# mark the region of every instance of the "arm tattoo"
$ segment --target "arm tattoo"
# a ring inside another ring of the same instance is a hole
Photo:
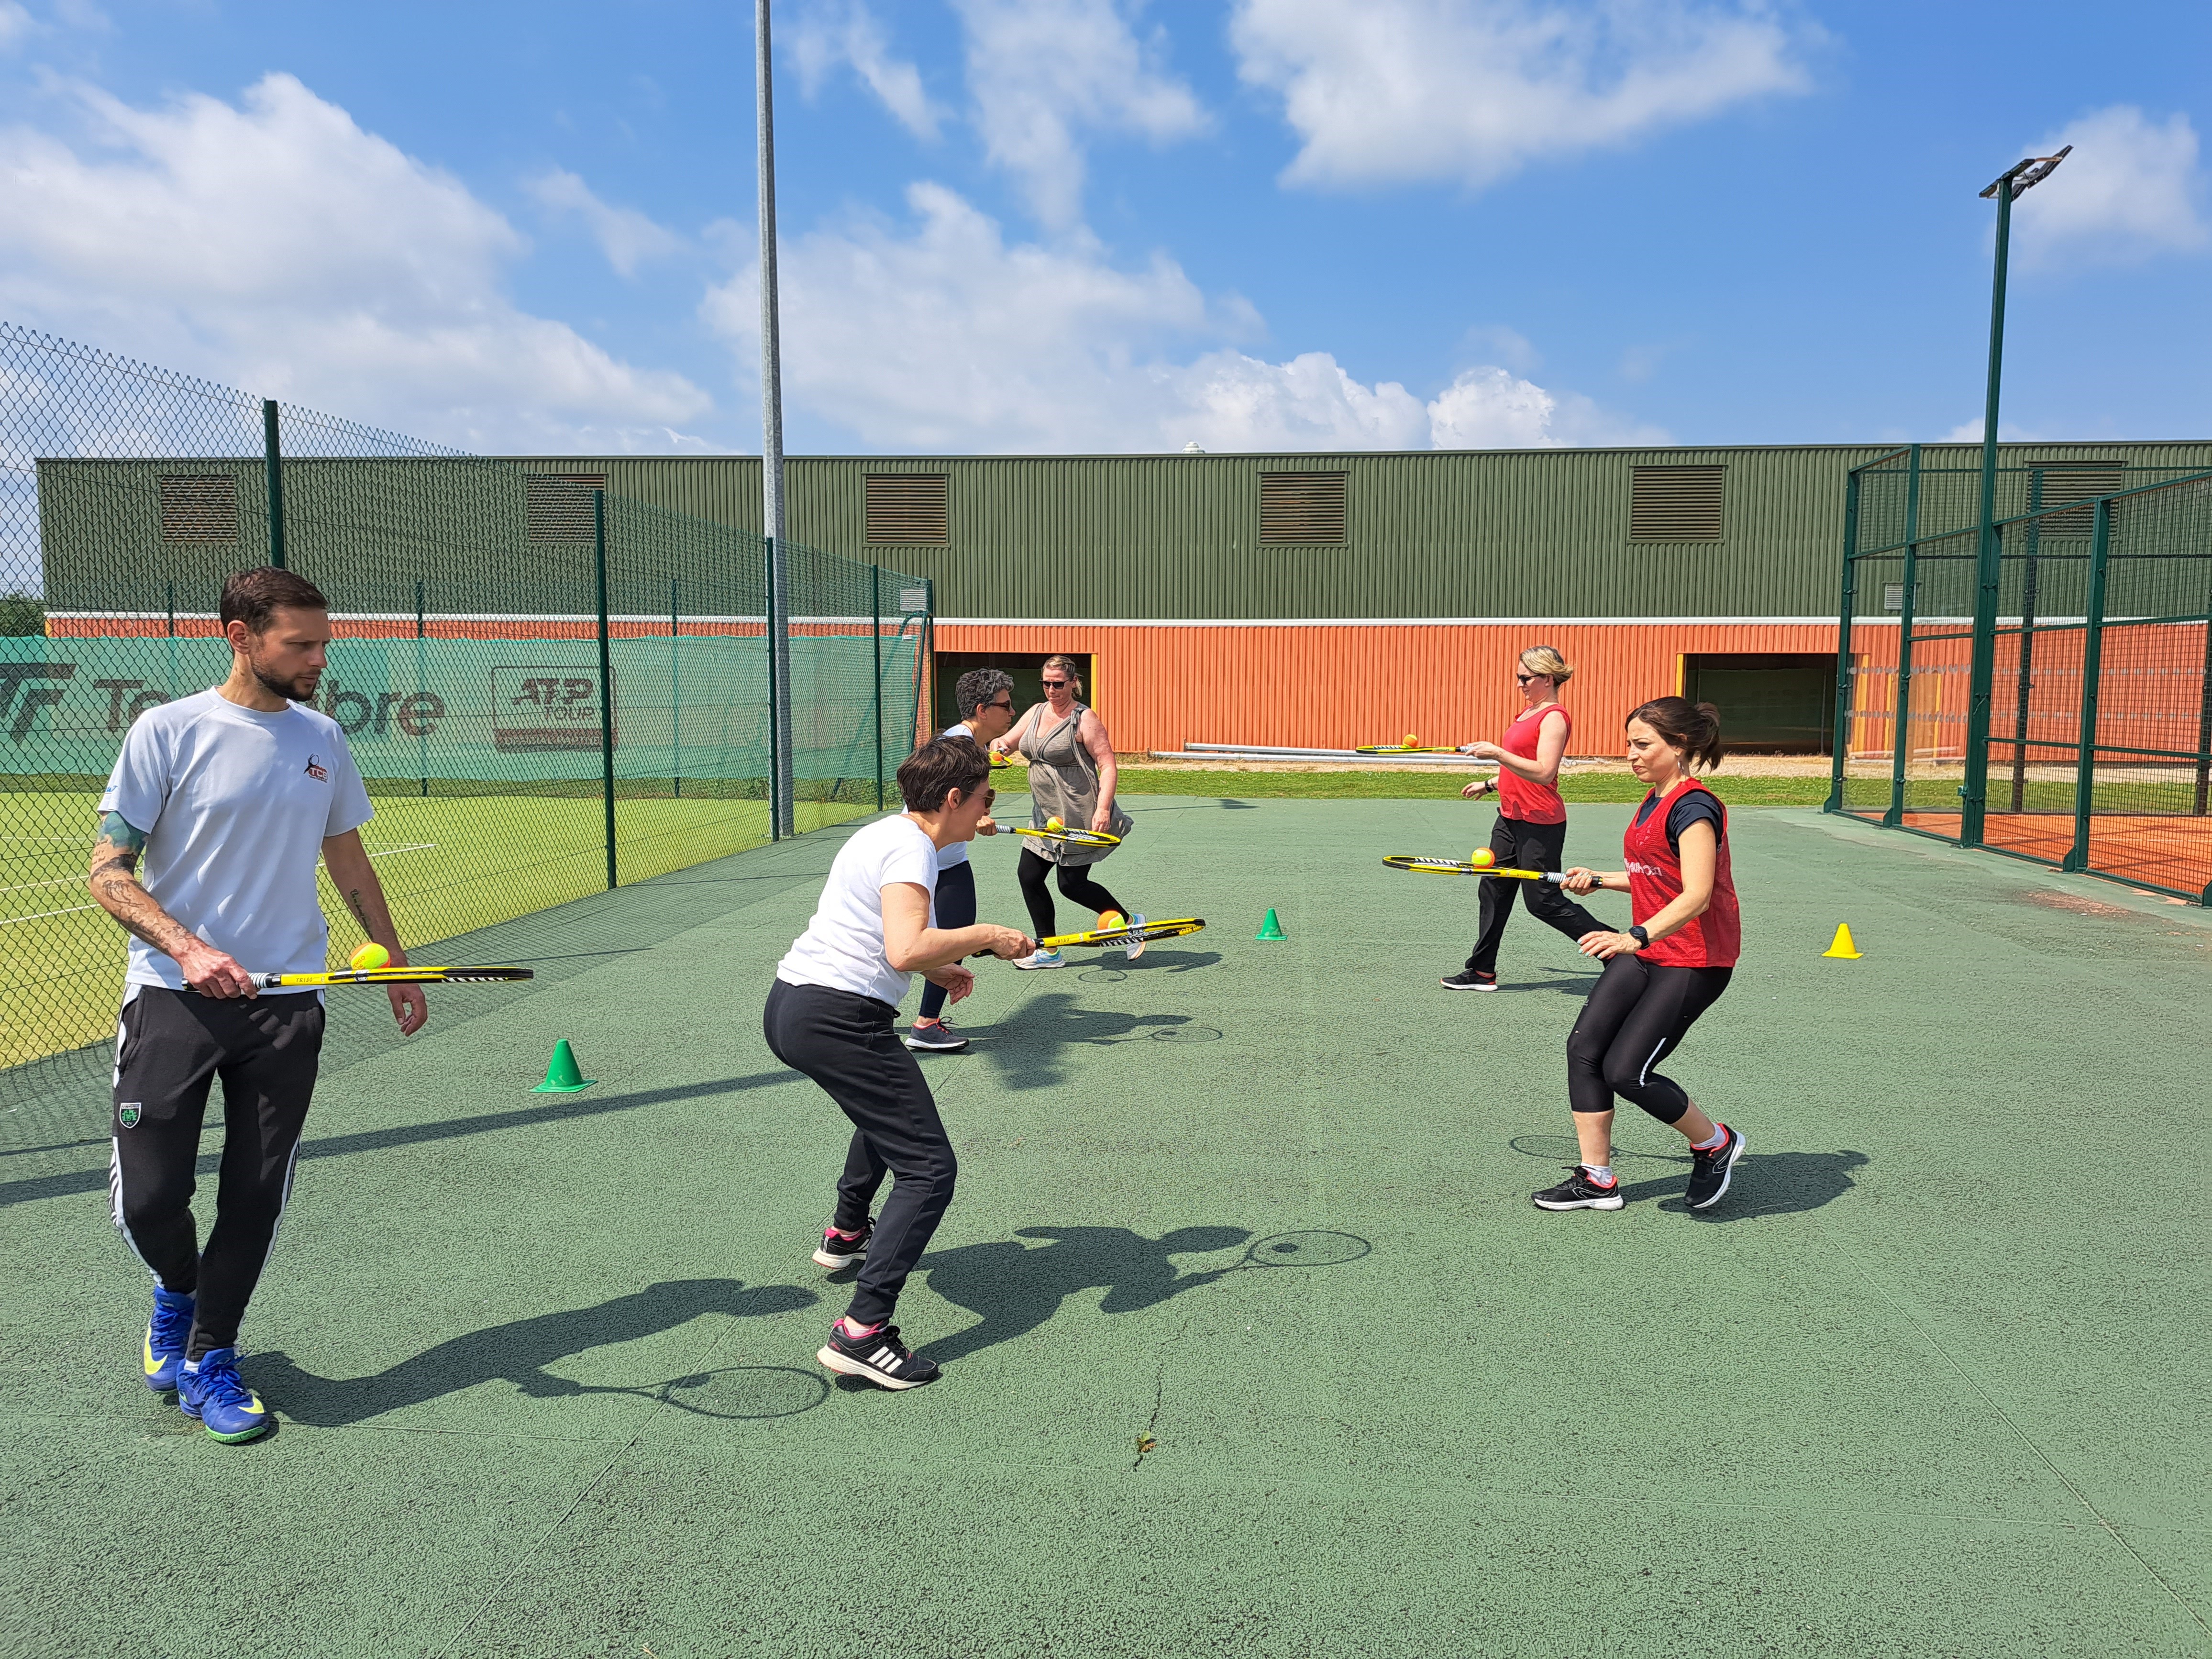
[[[355,888],[349,890],[346,896],[350,908],[365,930],[369,929],[372,926],[368,910],[365,903],[361,888]]]
[[[118,812],[110,811],[102,816],[100,825],[100,838],[119,849],[125,850],[135,858],[146,846],[149,836],[128,823]]]
[[[104,814],[92,859],[88,886],[93,896],[126,931],[160,951],[173,955],[191,935],[167,914],[139,882],[135,872],[149,836],[115,812]]]

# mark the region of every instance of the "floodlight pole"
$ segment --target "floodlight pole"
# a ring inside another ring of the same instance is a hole
[[[769,691],[771,702],[771,831],[775,839],[795,834],[789,621],[784,544],[786,525],[780,372],[780,339],[776,258],[770,0],[756,0],[757,193],[759,228],[760,371],[763,416],[763,533],[767,543]]]
[[[1979,194],[1996,201],[1997,210],[1979,507],[1976,598],[1972,645],[1960,841],[1962,845],[1980,845],[1984,840],[1987,803],[1987,771],[1995,670],[1995,631],[2002,574],[2002,554],[1996,526],[1996,498],[2002,342],[2012,202],[2044,179],[2070,153],[2070,144],[2052,156],[2022,160]]]

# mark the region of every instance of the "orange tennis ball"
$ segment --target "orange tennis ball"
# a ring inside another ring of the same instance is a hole
[[[1066,827],[1061,819],[1055,816],[1048,817],[1045,825],[1046,830],[1052,831],[1062,831]]]
[[[390,963],[390,952],[380,944],[370,942],[362,945],[354,951],[349,958],[349,966],[356,969],[373,969],[383,968]]]
[[[1100,914],[1098,920],[1099,931],[1103,932],[1117,930],[1127,927],[1127,919],[1121,912],[1110,909]]]
[[[1410,732],[1404,736],[1402,746],[1407,749],[1413,749],[1419,747],[1419,741],[1418,736]]]
[[[1486,847],[1475,850],[1471,856],[1470,863],[1480,867],[1490,867],[1495,864],[1495,854],[1491,848]]]

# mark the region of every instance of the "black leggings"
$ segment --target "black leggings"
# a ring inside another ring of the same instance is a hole
[[[933,927],[942,930],[955,930],[973,925],[976,920],[978,905],[972,864],[965,860],[939,870],[933,900]],[[926,981],[920,1005],[920,1018],[926,1020],[939,1018],[949,993],[943,987]]]
[[[1630,952],[1610,958],[1570,1036],[1567,1045],[1570,1103],[1575,1113],[1610,1112],[1616,1096],[1630,1101],[1664,1124],[1676,1123],[1693,1103],[1679,1085],[1651,1069],[1676,1048],[1690,1027],[1723,994],[1733,975],[1733,968],[1655,965]]]
[[[1056,866],[1029,848],[1024,848],[1018,866],[1018,876],[1036,938],[1041,940],[1057,933],[1054,905],[1046,886],[1047,873]],[[1060,892],[1078,904],[1101,914],[1109,909],[1123,910],[1113,895],[1089,875],[1091,866],[1071,866],[1064,863],[1057,866]]]
[[[1480,878],[1478,937],[1465,967],[1468,973],[1493,974],[1498,949],[1512,910],[1516,889],[1519,890],[1531,915],[1575,940],[1605,926],[1555,884],[1503,878]],[[1566,823],[1542,823],[1508,817],[1501,813],[1495,822],[1489,847],[1498,864],[1505,867],[1553,872],[1560,870]]]
[[[833,988],[792,984],[779,979],[773,981],[763,1014],[763,1034],[775,1057],[821,1085],[854,1126],[840,1181],[831,1224],[848,1232],[863,1229],[886,1173],[894,1176],[847,1313],[858,1324],[891,1318],[899,1294],[949,1207],[957,1183],[957,1158],[920,1066],[891,1029],[897,1011],[872,998]]]

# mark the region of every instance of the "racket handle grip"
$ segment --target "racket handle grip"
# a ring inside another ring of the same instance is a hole
[[[258,989],[266,990],[279,988],[283,978],[281,974],[273,972],[248,974],[247,977],[252,984]]]

